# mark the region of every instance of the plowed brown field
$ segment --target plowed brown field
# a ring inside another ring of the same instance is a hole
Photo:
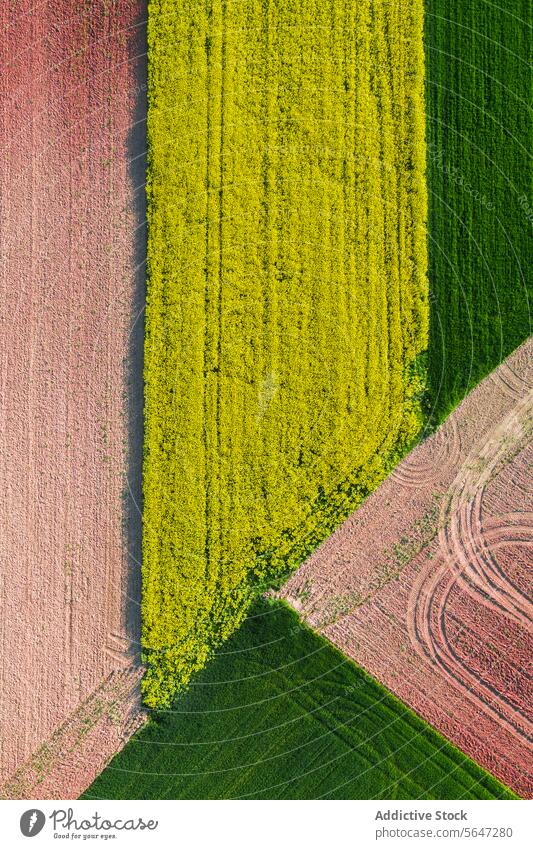
[[[533,761],[531,744],[533,728],[531,565],[533,561],[533,514],[531,510],[531,428],[533,407],[532,366],[533,343],[528,341],[468,396],[437,433],[415,449],[354,515],[314,554],[286,584],[281,594],[317,629],[393,691],[459,747],[523,796],[533,797]]]
[[[0,530],[2,563],[0,589],[0,785],[18,772],[20,780],[0,786],[0,795],[79,795],[135,725],[138,709],[138,595],[140,450],[142,349],[142,276],[136,266],[142,262],[144,120],[144,10],[140,0],[20,2],[0,5],[0,111],[1,279],[0,312],[1,365]],[[62,781],[49,779],[60,762]],[[95,734],[100,734],[99,745],[90,745]],[[104,685],[106,698],[95,695]]]

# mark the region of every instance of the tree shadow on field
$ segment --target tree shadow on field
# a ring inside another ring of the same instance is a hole
[[[146,297],[146,266],[147,234],[145,185],[146,175],[147,57],[147,2],[142,2],[130,40],[129,57],[135,80],[134,98],[135,106],[127,138],[127,157],[130,186],[133,196],[134,225],[132,258],[134,271],[130,307],[130,325],[128,329],[128,342],[126,380],[127,402],[127,483],[125,489],[123,512],[128,561],[127,595],[125,612],[127,633],[131,641],[130,651],[133,662],[140,663],[141,615],[142,501],[143,419],[144,314]]]

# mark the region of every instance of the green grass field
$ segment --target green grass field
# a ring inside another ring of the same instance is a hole
[[[482,0],[437,0],[426,4],[426,28],[429,166],[428,173],[429,207],[429,270],[431,297],[429,364],[430,403],[435,421],[440,421],[482,377],[494,368],[530,334],[531,267],[532,173],[528,152],[531,138],[531,4],[526,0],[503,0],[495,4]]]
[[[311,630],[302,626],[296,614],[281,603],[258,602],[239,631],[221,648],[212,662],[194,680],[189,690],[176,700],[172,710],[153,713],[153,719],[120,752],[82,798],[165,799],[289,798],[294,799],[343,798],[469,799],[513,798],[513,794],[443,739],[377,683]]]

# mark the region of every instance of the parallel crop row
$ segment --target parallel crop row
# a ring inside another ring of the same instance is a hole
[[[423,22],[422,0],[360,0],[356,3],[315,0],[183,0],[151,0],[149,22],[149,283],[146,325],[146,426],[144,488],[143,643],[148,669],[144,684],[147,705],[162,706],[241,621],[255,593],[298,564],[377,485],[420,430],[418,354],[427,346],[426,221]]]

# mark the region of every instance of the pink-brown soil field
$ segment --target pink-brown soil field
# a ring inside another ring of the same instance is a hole
[[[77,797],[141,720],[138,691],[140,492],[142,402],[142,291],[144,239],[143,174],[145,123],[145,5],[137,0],[48,1],[21,0],[0,5],[0,147],[1,296],[0,301],[1,377],[0,552],[0,796]]]
[[[23,798],[66,799],[76,795],[79,789],[88,787],[101,771],[110,755],[122,748],[131,735],[143,724],[145,717],[139,709],[138,690],[142,669],[132,666],[127,669],[113,672],[66,720],[2,786],[2,798]]]
[[[533,647],[531,583],[533,556],[533,513],[531,509],[532,428],[533,394],[531,388],[533,343],[529,340],[465,399],[438,432],[416,447],[374,494],[314,553],[284,587],[281,593],[306,621],[382,682],[456,745],[524,797],[533,797],[533,706],[532,667]]]

